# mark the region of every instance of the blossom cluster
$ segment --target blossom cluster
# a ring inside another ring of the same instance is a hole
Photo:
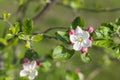
[[[94,30],[92,26],[89,26],[86,31],[82,30],[78,25],[75,30],[73,29],[69,30],[70,43],[73,45],[73,49],[76,51],[81,51],[83,53],[87,53],[88,49],[88,47],[91,47],[92,45],[92,40],[93,40],[92,36],[89,35],[94,31]]]

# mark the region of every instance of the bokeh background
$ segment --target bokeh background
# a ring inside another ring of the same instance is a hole
[[[110,60],[107,56],[108,53],[102,48],[98,47],[94,47],[90,49],[90,53],[92,58],[92,62],[86,64],[81,61],[80,57],[80,53],[76,53],[72,58],[66,61],[54,62],[57,64],[52,63],[52,67],[48,71],[40,70],[39,73],[39,77],[36,78],[36,80],[63,80],[65,79],[61,77],[64,77],[64,69],[73,70],[73,71],[77,68],[79,68],[82,73],[84,74],[85,80],[120,80],[120,75],[119,77],[120,69],[120,61],[118,60]],[[69,27],[73,19],[78,16],[82,16],[84,18],[85,22],[85,27],[89,26],[90,25],[94,27],[95,28],[99,27],[101,23],[106,22],[114,22],[116,18],[120,17],[120,11],[106,12],[94,12],[79,10],[75,10],[59,4],[54,4],[51,9],[46,12],[41,19],[37,21],[38,22],[34,24],[34,31],[37,32],[41,32],[51,27]],[[120,8],[120,0],[83,0],[84,4],[84,8],[97,9],[107,9]],[[0,77],[7,76],[12,76],[16,75],[18,78],[19,74],[19,69],[13,67],[14,64],[11,64],[13,52],[14,51],[10,49],[12,48],[8,48],[3,51],[4,64],[5,66],[9,66],[9,70],[7,71],[0,71]],[[61,44],[61,42],[53,39],[44,39],[40,42],[36,43],[34,43],[33,48],[42,56],[46,54],[51,54],[51,50],[59,44]],[[18,0],[0,0],[0,15],[2,15],[2,12],[6,11],[11,13],[11,17],[10,20],[13,24],[15,22],[16,18],[17,17],[16,12],[18,8],[19,2]],[[41,0],[38,0],[31,2],[29,5],[25,18],[31,18],[37,13],[37,9],[39,6],[41,4],[42,7],[43,5],[40,3],[37,3],[43,0]],[[0,21],[0,36],[1,38],[4,32],[4,29],[7,25],[2,21]],[[21,44],[20,47],[20,53],[16,55],[21,58],[23,56],[26,49],[25,50],[24,44]],[[53,35],[55,31],[52,32],[52,31],[48,34]],[[63,0],[58,0],[58,2],[61,2]],[[56,65],[61,65],[57,67],[56,66]],[[2,80],[2,78],[0,78],[0,80]],[[16,64],[19,64],[19,60],[18,63]],[[14,79],[17,80],[19,79]]]

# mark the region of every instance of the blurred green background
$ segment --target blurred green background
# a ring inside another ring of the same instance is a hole
[[[65,80],[60,77],[63,76],[62,70],[64,73],[64,69],[73,70],[73,72],[76,68],[80,68],[81,72],[84,74],[85,78],[85,80],[120,80],[120,75],[119,77],[120,69],[120,61],[116,60],[111,60],[105,55],[107,54],[105,50],[102,48],[96,47],[94,47],[90,49],[90,53],[92,58],[92,62],[86,64],[81,61],[80,57],[80,53],[76,53],[72,58],[66,61],[56,62],[57,65],[57,63],[62,66],[60,67],[55,68],[55,64],[54,62],[52,63],[53,65],[50,71],[47,72],[43,71],[40,70],[39,77],[35,79],[38,80]],[[37,32],[41,32],[45,30],[50,27],[69,27],[73,19],[78,16],[82,16],[84,18],[86,27],[90,25],[94,27],[95,28],[99,27],[102,22],[111,22],[115,21],[116,18],[120,17],[120,11],[112,12],[91,12],[78,10],[78,11],[68,8],[62,5],[56,4],[49,10],[48,10],[46,14],[35,24],[34,25],[34,31]],[[108,8],[120,8],[120,0],[83,0],[84,2],[84,7],[87,8],[97,9]],[[51,49],[52,49],[58,45],[56,44],[61,44],[61,42],[51,39],[43,39],[42,41],[38,43],[34,43],[34,45],[33,47],[41,56],[45,54],[51,54]],[[2,15],[2,12],[5,11],[10,12],[12,16],[11,15],[10,21],[14,23],[17,16],[16,13],[18,6],[19,5],[18,0],[0,0],[0,15]],[[35,9],[39,6],[38,2],[36,1],[34,1],[30,3],[27,13],[26,18],[32,18],[36,13]],[[0,76],[1,78],[5,73],[7,77],[9,75],[12,73],[17,74],[15,75],[19,76],[19,70],[14,70],[13,72],[11,71],[13,68],[8,72],[4,73],[3,72]],[[5,26],[8,26],[2,21],[0,21],[0,36],[2,37],[4,30]],[[20,46],[20,50],[21,50],[20,54],[17,55],[19,56],[23,56],[24,54],[25,49],[23,46],[24,44]],[[5,53],[6,51],[5,57],[6,55],[5,60],[9,57],[7,56],[13,57],[9,55],[13,53],[12,52],[10,49],[6,49],[10,51],[9,52],[4,50]],[[55,34],[52,32],[50,32],[50,36],[51,35]],[[91,77],[91,75],[94,77],[89,79],[89,75]],[[58,0],[58,2],[61,1],[63,0]],[[93,76],[91,73],[94,73]]]

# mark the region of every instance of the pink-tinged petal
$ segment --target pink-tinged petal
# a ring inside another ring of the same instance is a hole
[[[24,58],[23,61],[23,63],[28,63],[29,61],[29,59],[28,58]]]
[[[21,71],[20,72],[20,76],[27,76],[28,75],[28,71],[24,70],[23,70]]]
[[[77,28],[75,30],[75,34],[82,34],[83,31],[82,30],[78,25]]]
[[[87,40],[90,36],[90,35],[87,31],[83,31],[83,36],[82,34],[83,40]]]
[[[83,53],[86,53],[88,50],[88,48],[82,47],[80,51]]]
[[[32,69],[35,69],[36,65],[36,61],[32,61],[29,66],[31,70]]]
[[[73,35],[75,32],[75,30],[71,29],[73,30],[69,30],[68,34],[71,35]]]
[[[89,38],[90,41],[93,41],[93,37],[91,35]]]
[[[94,29],[92,26],[89,26],[87,29],[88,32],[91,33],[95,30]]]
[[[73,49],[77,51],[81,50],[82,46],[83,45],[79,42],[77,42],[73,45]]]
[[[29,64],[28,63],[24,63],[23,66],[24,70],[28,71],[29,69]]]
[[[89,47],[93,44],[92,43],[88,38],[88,40],[84,40],[83,43],[83,47]]]
[[[70,35],[70,40],[73,44],[74,43],[77,41],[77,37],[74,35]]]

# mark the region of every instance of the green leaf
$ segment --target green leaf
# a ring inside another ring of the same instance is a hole
[[[87,53],[83,54],[81,54],[81,58],[83,62],[87,63],[91,62],[91,58],[89,54]]]
[[[18,22],[16,22],[13,27],[12,25],[9,29],[12,33],[13,34],[18,34],[19,30],[20,30],[20,26]]]
[[[52,57],[55,59],[60,60],[70,59],[74,53],[74,50],[69,50],[64,47],[65,46],[60,45],[56,47],[53,51]]]
[[[18,38],[24,40],[31,40],[30,35],[25,35],[25,34],[21,32],[21,33],[18,34]]]
[[[22,28],[23,33],[28,35],[31,34],[33,25],[33,23],[31,19],[28,19],[24,21]]]
[[[94,35],[94,39],[109,39],[110,37],[110,33],[109,35],[110,29],[108,27],[102,26],[96,30]]]
[[[76,29],[77,26],[82,27],[84,27],[84,23],[85,25],[84,20],[82,17],[78,17],[73,20],[71,28],[74,29]]]
[[[70,0],[70,5],[73,9],[77,9],[81,7],[83,7],[83,1],[81,0]]]
[[[14,37],[14,35],[12,34],[6,34],[5,39],[7,40]]]
[[[93,41],[93,45],[97,45],[96,46],[108,48],[112,46],[113,45],[113,41],[109,40],[103,40],[105,39],[101,40],[103,39],[99,40]]]
[[[39,34],[32,36],[32,41],[37,41],[37,42],[42,40],[43,38],[43,34]]]
[[[72,71],[67,71],[66,76],[66,80],[80,80],[78,74]]]
[[[30,41],[26,41],[25,47],[27,48],[31,48],[31,45]]]
[[[32,49],[28,49],[25,53],[25,56],[23,57],[30,59],[31,60],[35,60],[39,58],[39,56],[37,52]]]
[[[59,31],[56,32],[56,37],[63,42],[67,44],[69,43],[69,39],[68,34],[67,32]]]
[[[49,61],[44,61],[46,62],[42,62],[41,66],[44,71],[46,71],[50,70],[51,64]]]
[[[115,21],[116,24],[119,25],[120,25],[120,18],[117,18]]]

